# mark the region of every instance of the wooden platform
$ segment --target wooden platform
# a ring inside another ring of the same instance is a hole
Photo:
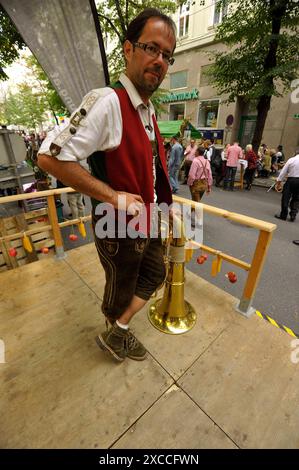
[[[105,327],[101,309],[101,299],[103,294],[104,276],[97,259],[95,248],[92,244],[71,251],[63,262],[48,258],[0,274],[0,338],[5,344],[5,363],[0,363],[0,448],[195,448],[299,448],[299,365],[291,362],[291,337],[256,316],[246,319],[237,314],[233,307],[236,299],[191,273],[187,272],[186,297],[196,308],[198,317],[195,328],[185,335],[173,336],[160,333],[149,324],[145,309],[135,317],[132,326],[136,334],[148,349],[148,358],[141,363],[127,359],[122,363],[116,363],[98,348],[94,340],[95,335]]]

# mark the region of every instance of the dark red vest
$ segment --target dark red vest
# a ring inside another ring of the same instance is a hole
[[[133,106],[125,88],[115,88],[114,90],[119,99],[123,123],[123,130],[121,143],[119,147],[114,151],[106,153],[106,167],[109,184],[116,190],[128,192],[141,195],[145,203],[149,203],[154,201],[153,175],[153,160],[152,147],[138,113]],[[161,172],[157,175],[159,178],[156,183],[156,188],[158,203],[163,202],[171,204],[172,198],[168,177],[164,147],[156,121],[153,115],[154,125],[161,165]]]
[[[95,156],[92,165],[92,174],[100,179],[105,180],[114,190],[127,192],[140,195],[147,206],[154,201],[153,166],[153,158],[152,147],[138,113],[133,106],[125,88],[114,88],[114,91],[117,95],[119,99],[123,125],[122,140],[117,150],[101,153],[104,157],[101,163],[101,169],[104,169],[105,177],[103,178],[95,168],[100,159]],[[154,114],[153,114],[153,120],[158,149],[160,163],[157,165],[156,174],[156,191],[158,204],[163,202],[169,205],[172,203],[172,195],[168,177],[165,153],[163,144]]]

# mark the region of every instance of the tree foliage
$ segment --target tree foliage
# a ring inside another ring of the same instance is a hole
[[[256,150],[260,142],[272,96],[282,97],[290,88],[291,82],[297,75],[299,66],[299,36],[298,32],[299,16],[299,2],[295,0],[219,0],[218,9],[228,7],[228,14],[217,28],[215,40],[228,46],[228,51],[222,52],[214,52],[213,56],[214,62],[208,73],[212,78],[219,94],[228,96],[227,101],[232,102],[238,97],[242,97],[245,101],[256,100],[258,112],[256,130],[253,140],[253,144]]]
[[[44,95],[38,92],[34,92],[32,88],[29,84],[23,83],[25,84],[19,85],[18,93],[8,93],[5,98],[1,106],[3,115],[3,119],[2,123],[9,125],[11,124],[24,126],[30,129],[34,129],[40,125],[43,122],[47,108]]]
[[[289,89],[290,83],[296,76],[299,64],[299,37],[298,33],[299,15],[299,2],[287,0],[240,0],[223,0],[219,2],[219,7],[230,4],[232,13],[226,17],[218,27],[215,39],[225,44],[230,48],[230,52],[215,52],[216,59],[215,64],[211,71],[216,84],[222,94],[227,94],[230,102],[234,101],[237,97],[242,96],[247,100],[258,98],[262,95],[274,96],[281,96]],[[267,68],[266,58],[272,45],[277,45],[276,60],[271,67]],[[273,24],[282,12],[281,25],[277,34],[273,34],[272,30]],[[278,87],[275,81],[279,79],[283,87]]]
[[[42,93],[46,104],[47,110],[51,111],[56,120],[56,114],[69,114],[62,100],[49,80],[46,74],[39,64],[36,58],[32,55],[28,56],[26,59],[26,64],[29,70],[29,73],[34,84],[35,88],[39,89],[40,93]]]
[[[24,48],[25,44],[22,38],[17,30],[6,13],[0,5],[0,80],[5,80],[8,78],[3,69],[13,63],[19,56],[20,49]]]
[[[20,125],[33,128],[42,123],[46,112],[51,111],[57,123],[56,113],[66,114],[67,111],[62,101],[33,54],[25,59],[28,70],[27,80],[31,81],[31,86],[29,86],[27,81],[22,84],[18,87],[18,92],[13,94],[9,92],[1,104],[0,113],[0,119],[1,123]],[[3,68],[8,66],[19,58],[21,50],[26,47],[25,43],[3,8],[0,5],[0,79],[7,81],[8,77],[4,72]]]
[[[30,55],[25,60],[28,72],[26,74],[24,82],[17,86],[17,93],[8,92],[5,98],[1,104],[0,117],[1,122],[7,124],[21,125],[29,128],[34,129],[43,122],[48,112],[51,112],[58,123],[56,115],[61,113],[66,115],[67,111],[62,101],[48,79],[46,75],[38,63],[34,56]]]

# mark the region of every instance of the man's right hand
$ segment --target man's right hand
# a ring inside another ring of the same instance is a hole
[[[140,195],[134,194],[129,193],[120,191],[116,191],[116,197],[112,204],[114,208],[127,211],[130,215],[136,216],[141,214],[143,209],[144,203],[143,199]]]

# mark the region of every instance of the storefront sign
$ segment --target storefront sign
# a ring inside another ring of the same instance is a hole
[[[164,103],[180,101],[192,100],[199,99],[199,92],[195,87],[192,91],[188,92],[173,92],[168,94],[161,98],[161,102]]]
[[[203,136],[204,139],[209,139],[209,140],[213,139],[214,140],[216,145],[223,145],[223,141],[224,131],[223,129],[205,129],[197,128],[197,130],[201,132]]]

